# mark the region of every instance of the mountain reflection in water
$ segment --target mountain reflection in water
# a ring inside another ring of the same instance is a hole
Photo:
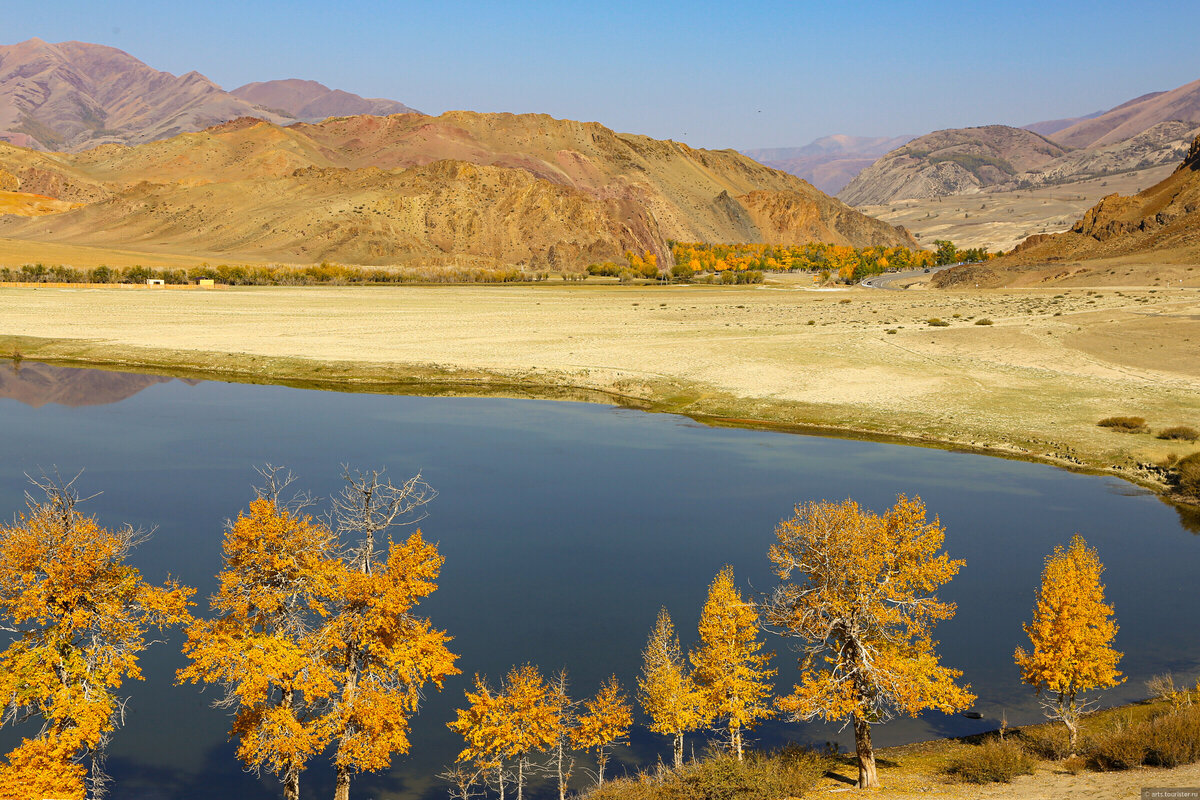
[[[13,399],[37,409],[51,403],[68,407],[98,406],[120,402],[153,385],[168,383],[176,379],[171,377],[134,373],[63,367],[28,361],[10,361],[0,363],[0,399]],[[189,385],[197,385],[200,381],[189,379],[178,379]]]

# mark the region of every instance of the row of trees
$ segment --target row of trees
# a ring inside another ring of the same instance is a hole
[[[192,618],[192,590],[173,581],[153,587],[124,561],[146,534],[127,528],[111,533],[80,513],[72,482],[41,481],[43,499],[29,496],[27,513],[0,529],[0,626],[12,639],[0,655],[0,691],[4,724],[39,719],[42,726],[0,762],[0,798],[82,798],[104,795],[103,752],[124,714],[123,682],[141,677],[137,662],[149,631],[184,625],[186,665],[177,680],[220,687],[217,705],[231,711],[238,756],[250,769],[279,776],[286,800],[298,799],[300,774],[312,759],[328,752],[337,772],[336,799],[347,800],[354,774],[388,768],[394,755],[409,752],[409,720],[419,707],[424,689],[458,673],[447,634],[416,613],[420,602],[434,592],[443,558],[418,530],[402,542],[381,539],[389,527],[416,518],[435,493],[418,476],[397,487],[378,473],[346,473],[346,486],[322,519],[305,512],[313,501],[303,493],[284,499],[291,476],[268,467],[254,502],[226,527],[219,584],[208,619]],[[901,497],[881,516],[852,502],[804,504],[779,525],[769,555],[780,585],[758,601],[742,595],[728,566],[711,583],[698,626],[699,645],[685,657],[667,609],[661,611],[645,648],[637,695],[655,733],[670,737],[675,766],[682,764],[685,735],[714,724],[740,759],[746,730],[777,714],[794,721],[841,721],[854,727],[860,787],[878,786],[870,728],[899,714],[966,709],[975,699],[959,671],[940,665],[932,628],[956,612],[935,593],[962,568],[943,551],[944,531],[918,498]],[[570,700],[566,673],[547,679],[532,665],[515,666],[496,689],[479,675],[451,726],[466,742],[450,775],[463,799],[482,781],[522,798],[531,769],[548,757],[564,798],[576,750],[594,753],[601,782],[613,746],[625,742],[633,722],[631,705],[615,675],[584,703]],[[1066,723],[1074,745],[1083,692],[1119,683],[1111,606],[1105,603],[1099,558],[1079,536],[1048,558],[1028,634],[1032,650],[1014,653],[1024,681],[1046,698],[1049,715]],[[796,642],[801,676],[787,696],[773,698],[774,671],[760,635],[766,629]]]
[[[546,271],[526,271],[516,267],[456,266],[452,265],[373,268],[323,262],[307,266],[265,265],[225,265],[176,268],[142,266],[118,267],[100,266],[86,270],[64,265],[27,264],[18,268],[0,267],[0,282],[55,283],[144,284],[147,279],[163,280],[168,285],[190,284],[204,278],[223,285],[280,286],[431,283],[504,283],[547,280],[551,274]]]

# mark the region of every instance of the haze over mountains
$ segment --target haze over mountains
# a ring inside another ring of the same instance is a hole
[[[252,116],[279,124],[320,120],[334,115],[405,113],[413,110],[397,101],[364,98],[310,81],[289,80],[251,83],[229,93],[196,71],[179,76],[156,70],[117,48],[79,42],[48,43],[37,38],[0,48],[0,140],[35,149],[74,152],[109,143],[138,144],[197,130],[241,117]]]
[[[850,180],[884,154],[911,141],[912,136],[885,137],[858,137],[836,134],[820,138],[803,147],[750,149],[742,151],[761,163],[791,173],[808,181],[822,191],[832,195],[840,192]]]

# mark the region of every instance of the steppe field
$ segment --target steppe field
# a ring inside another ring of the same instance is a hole
[[[753,287],[653,286],[550,282],[535,285],[180,289],[0,287],[0,356],[29,359],[363,391],[530,396],[615,402],[733,424],[750,424],[953,446],[1108,471],[1153,486],[1160,478],[1153,464],[1200,449],[1196,443],[1158,440],[1153,434],[1172,425],[1200,426],[1200,273],[1180,268],[1170,288],[1049,288],[978,291],[813,289],[808,277],[780,276]],[[1115,414],[1145,417],[1150,432],[1133,434],[1097,427],[1097,421]]]

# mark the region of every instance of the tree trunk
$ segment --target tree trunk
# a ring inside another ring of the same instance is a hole
[[[681,768],[683,761],[683,751],[684,737],[683,733],[678,733],[675,738],[674,745],[674,765],[676,770]]]
[[[517,790],[518,788],[517,800],[523,800],[524,767],[525,760],[524,757],[518,757],[518,774],[517,779],[518,783]]]
[[[859,768],[858,789],[876,788],[880,786],[877,773],[870,732],[870,726],[868,720],[855,716],[854,721],[854,727],[856,750]]]
[[[598,755],[598,786],[602,786],[604,781],[604,769],[606,764],[607,758],[606,754],[601,751]]]
[[[731,726],[731,734],[732,744],[736,752],[738,761],[741,762],[743,758],[742,730],[738,724],[734,723]]]
[[[557,768],[558,778],[559,800],[565,800],[566,794],[566,785],[563,766],[565,756],[563,740],[560,737],[557,747]]]
[[[1073,720],[1068,718],[1063,720],[1067,728],[1069,736],[1069,757],[1074,757],[1076,754],[1076,750],[1078,734],[1078,724]]]
[[[336,776],[334,800],[349,800],[349,794],[351,782],[351,772],[348,766],[339,764],[336,769]]]
[[[497,768],[497,776],[500,800],[505,800],[505,788],[503,763],[501,763]]]
[[[283,800],[299,800],[300,792],[300,769],[293,767],[288,769],[283,778]]]

